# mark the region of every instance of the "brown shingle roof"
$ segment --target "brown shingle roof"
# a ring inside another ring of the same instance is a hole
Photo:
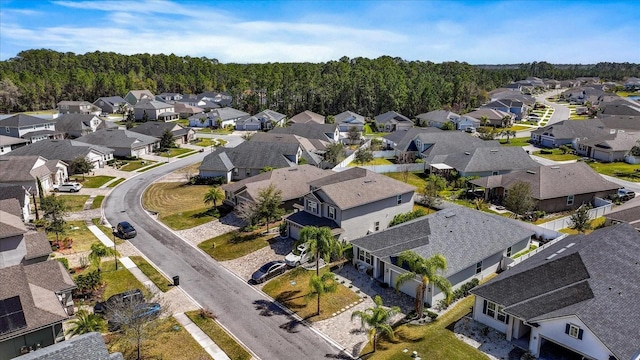
[[[17,199],[0,200],[0,239],[11,237],[26,233],[27,230],[22,220],[22,212]]]
[[[44,232],[29,232],[24,235],[27,253],[25,257],[27,260],[41,257],[50,255],[52,251],[51,246]]]

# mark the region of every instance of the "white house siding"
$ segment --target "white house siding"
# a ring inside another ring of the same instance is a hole
[[[507,324],[497,320],[494,318],[487,315],[483,313],[484,303],[484,298],[477,296],[475,298],[475,303],[473,309],[473,318],[474,320],[491,327],[502,333],[507,333]]]
[[[402,203],[397,206],[396,196],[364,205],[342,211],[337,216],[337,222],[339,226],[345,230],[340,239],[350,241],[364,236],[375,231],[375,222],[379,222],[379,231],[386,229],[389,223],[395,215],[412,211],[414,202],[412,197],[413,192],[402,194]]]
[[[0,268],[3,268],[20,264],[27,252],[26,248],[26,244],[23,240],[23,235],[16,236],[5,238],[0,243]]]
[[[417,280],[413,280],[404,282],[399,288],[398,290],[414,298],[415,298],[417,286],[420,284]],[[406,272],[394,266],[387,264],[385,265],[389,267],[389,277],[388,279],[390,288],[395,288],[397,279],[401,273]]]
[[[611,353],[602,343],[587,327],[580,319],[575,316],[559,318],[538,322],[539,326],[531,328],[531,332],[529,346],[529,350],[534,355],[538,357],[541,345],[541,339],[545,338],[561,345],[592,359],[609,359]],[[569,323],[578,326],[584,332],[581,340],[573,337],[565,333],[566,323]]]

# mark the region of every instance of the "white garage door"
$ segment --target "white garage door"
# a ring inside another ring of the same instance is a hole
[[[412,297],[415,297],[416,291],[416,287],[418,286],[418,282],[414,280],[410,280],[412,281],[407,281],[403,284],[400,286],[399,290],[404,293]],[[391,275],[390,280],[390,287],[394,288],[395,290],[396,285],[396,281],[399,274],[393,270],[391,270],[390,273]]]

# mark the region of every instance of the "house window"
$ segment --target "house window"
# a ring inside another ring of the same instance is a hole
[[[308,209],[311,213],[318,214],[318,203],[314,201],[310,200],[309,199],[307,203],[308,205]]]
[[[577,339],[582,340],[583,336],[583,331],[580,327],[573,324],[566,324],[565,331],[566,334],[572,337]]]
[[[10,128],[9,127],[5,127],[5,129],[6,133],[10,133]]]
[[[511,256],[512,252],[512,247],[508,247],[506,251],[506,256],[509,257]]]
[[[330,206],[328,208],[328,214],[329,218],[334,219],[335,221],[336,217],[335,212],[335,208]]]
[[[498,171],[494,171],[493,170],[492,175],[497,175],[500,173]]]
[[[481,261],[476,264],[476,274],[480,274],[478,273],[482,272],[482,261]]]
[[[250,169],[246,169],[246,170],[245,172],[247,177],[249,177],[251,175],[251,171]]]
[[[400,205],[402,202],[402,195],[397,195],[397,205]]]
[[[377,220],[374,224],[374,230],[375,232],[379,231],[380,227],[380,222],[378,221]]]
[[[360,249],[358,253],[359,254],[358,259],[370,265],[372,265],[372,261],[371,254],[368,252],[361,249]]]
[[[567,205],[569,206],[574,204],[574,195],[571,195],[567,196]]]
[[[484,314],[496,320],[505,324],[509,322],[509,315],[503,312],[503,307],[497,304],[490,301],[484,300],[483,307],[483,314]]]

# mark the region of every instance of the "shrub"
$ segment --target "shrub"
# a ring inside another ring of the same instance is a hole
[[[203,308],[201,308],[198,313],[199,316],[204,319],[210,319],[215,320],[216,318],[215,314],[211,311],[207,309]]]
[[[549,155],[553,153],[551,150],[542,149],[541,151],[540,149],[540,153],[542,154]]]
[[[446,309],[449,305],[449,304],[454,302],[469,295],[469,291],[475,287],[479,284],[479,280],[476,278],[474,278],[468,282],[463,284],[457,289],[453,291],[450,302],[447,302],[446,299],[441,300],[437,303],[436,308],[442,310]]]
[[[75,277],[74,281],[78,287],[75,291],[76,295],[84,295],[93,292],[101,283],[101,272],[98,270],[94,270],[85,274],[81,274]]]
[[[389,224],[389,227],[391,227],[426,215],[426,213],[421,209],[417,209],[417,210],[406,213],[399,214],[395,216]]]
[[[436,320],[436,319],[438,316],[438,314],[429,310],[426,310],[426,314],[432,321]]]
[[[188,184],[191,185],[221,185],[226,183],[226,179],[222,176],[212,177],[201,177],[200,175],[196,175],[189,178]]]
[[[69,264],[68,259],[64,258],[57,258],[55,259],[64,265],[65,269],[69,270]]]

